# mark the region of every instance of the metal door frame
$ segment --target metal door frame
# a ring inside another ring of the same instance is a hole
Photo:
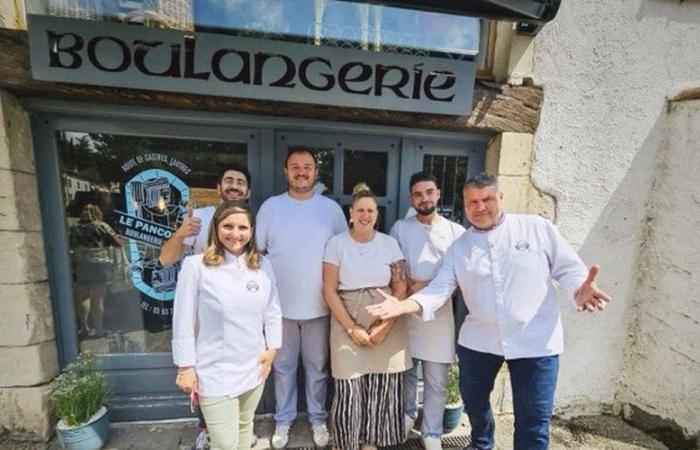
[[[33,115],[32,122],[44,241],[50,288],[56,326],[59,359],[61,367],[76,359],[79,353],[79,341],[76,331],[76,315],[69,254],[68,234],[59,156],[55,133],[63,131],[89,132],[182,139],[246,143],[248,164],[252,180],[272,179],[263,175],[257,131],[217,126],[171,124],[153,121],[91,118],[77,116],[46,114]],[[170,353],[96,354],[98,366],[105,371],[115,392],[111,399],[110,411],[114,420],[136,420],[152,417],[155,409],[161,418],[189,416],[189,402],[174,385],[175,367]],[[139,387],[138,393],[120,394],[121,387],[134,387],[135,381]],[[162,388],[169,385],[173,388],[167,391]],[[144,370],[150,372],[145,377]]]

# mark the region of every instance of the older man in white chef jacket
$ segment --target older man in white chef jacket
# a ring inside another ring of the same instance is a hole
[[[550,424],[559,363],[558,355],[563,352],[563,336],[561,319],[554,280],[566,290],[573,306],[580,311],[602,311],[610,298],[593,283],[599,267],[587,268],[551,222],[536,215],[505,214],[502,209],[503,194],[499,191],[497,179],[491,175],[481,174],[468,179],[463,191],[465,212],[472,227],[448,249],[438,273],[428,286],[403,301],[382,293],[387,300],[379,304],[368,307],[368,311],[382,319],[417,312],[425,320],[431,320],[457,287],[461,289],[469,313],[460,330],[458,352],[460,371],[460,388],[472,429],[472,449],[492,449],[494,445],[494,420],[489,399],[497,373],[504,362],[508,365],[512,387],[515,422],[514,449],[519,450],[538,450],[548,448]]]

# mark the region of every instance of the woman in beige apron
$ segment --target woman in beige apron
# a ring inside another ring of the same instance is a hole
[[[332,312],[330,344],[331,348],[331,368],[335,386],[335,395],[331,411],[331,423],[334,448],[342,450],[374,449],[378,446],[390,446],[405,441],[402,389],[402,372],[411,367],[411,360],[407,350],[407,338],[402,320],[377,320],[365,312],[365,306],[383,301],[376,289],[382,289],[400,298],[405,297],[406,285],[403,256],[395,239],[374,229],[379,215],[376,199],[365,183],[355,187],[350,211],[351,229],[332,237],[327,243],[324,258],[324,296]]]

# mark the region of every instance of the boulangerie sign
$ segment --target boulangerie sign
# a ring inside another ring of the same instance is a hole
[[[468,115],[471,111],[475,72],[475,62],[338,48],[207,33],[186,34],[178,31],[107,22],[88,21],[36,15],[30,15],[28,19],[32,74],[39,80],[233,97],[388,110],[455,115]]]

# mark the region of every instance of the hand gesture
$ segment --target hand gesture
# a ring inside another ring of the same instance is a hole
[[[349,335],[355,344],[359,346],[373,346],[369,333],[363,328],[359,326],[355,326],[348,331]]]
[[[579,311],[595,312],[596,310],[603,311],[610,299],[608,295],[597,287],[594,281],[600,268],[596,265],[592,265],[589,271],[588,277],[576,291],[574,295],[575,301]]]
[[[385,299],[380,303],[370,305],[365,308],[368,313],[383,320],[399,316],[405,313],[402,308],[401,302],[398,298],[386,293],[380,289],[375,290]]]
[[[180,227],[176,232],[180,237],[185,238],[198,235],[200,231],[201,227],[201,219],[193,216],[193,211],[192,207],[189,203],[186,207],[186,214]]]
[[[393,324],[395,319],[390,319],[386,320],[383,320],[369,330],[370,341],[375,345],[380,345],[386,338],[391,330]]]
[[[272,364],[276,354],[276,349],[270,349],[265,351],[260,355],[258,359],[258,363],[260,367],[259,372],[258,380],[264,381],[269,375],[271,371]]]
[[[187,394],[191,394],[193,392],[197,392],[197,384],[198,386],[197,376],[194,367],[186,367],[177,369],[176,381],[176,385],[183,391]]]

